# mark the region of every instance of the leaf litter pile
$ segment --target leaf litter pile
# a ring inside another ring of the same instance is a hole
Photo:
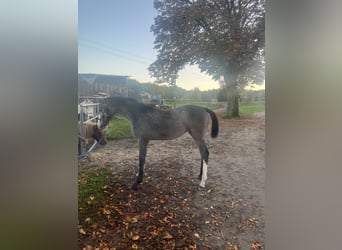
[[[101,202],[101,204],[93,214],[84,214],[79,217],[79,249],[126,249],[197,249],[194,239],[198,234],[199,226],[193,221],[197,221],[197,214],[196,210],[190,203],[193,193],[197,191],[197,187],[191,181],[191,179],[184,177],[172,179],[177,176],[177,169],[170,170],[165,168],[161,169],[156,166],[150,166],[157,169],[152,174],[160,173],[154,179],[146,172],[144,181],[135,192],[130,189],[135,177],[133,164],[124,174],[120,173],[116,175],[108,173],[108,183],[101,187],[105,198]],[[85,206],[89,206],[89,202],[84,205],[79,207],[79,214],[86,210]],[[87,200],[94,200],[95,195],[90,194]]]
[[[91,250],[96,249],[223,249],[231,250],[242,249],[263,250],[264,232],[263,205],[256,194],[257,190],[263,191],[258,186],[252,187],[253,183],[262,183],[262,178],[258,179],[263,173],[262,162],[257,162],[255,157],[263,151],[258,147],[263,145],[263,134],[259,137],[254,137],[263,130],[263,125],[259,128],[260,123],[253,121],[229,121],[229,131],[225,132],[225,127],[221,126],[221,136],[212,144],[210,149],[213,154],[207,187],[203,189],[198,187],[199,180],[195,178],[198,173],[197,160],[192,161],[189,146],[191,139],[184,137],[174,143],[150,145],[143,183],[139,186],[137,191],[132,191],[131,186],[136,179],[137,163],[137,147],[136,142],[128,141],[121,141],[120,146],[116,143],[109,143],[99,151],[98,159],[94,156],[93,163],[85,161],[80,163],[79,170],[79,208],[78,243],[79,249]],[[250,137],[252,141],[240,139]],[[227,152],[232,156],[228,159]],[[249,157],[254,161],[249,163]]]
[[[171,168],[152,166],[145,173],[145,179],[136,192],[131,189],[131,185],[135,179],[134,164],[124,173],[112,174],[106,169],[100,169],[91,174],[82,174],[84,183],[84,178],[93,176],[102,177],[105,181],[96,189],[94,183],[91,185],[93,192],[83,199],[87,201],[79,207],[79,249],[91,250],[97,249],[215,249],[210,242],[216,240],[215,235],[222,234],[223,221],[228,219],[231,215],[229,211],[246,205],[236,202],[227,202],[215,207],[211,206],[216,201],[214,197],[216,192],[214,188],[205,190],[198,187],[198,181],[191,177],[177,177],[178,166]],[[240,228],[244,231],[251,229],[258,223],[257,218],[250,218],[240,222]],[[199,211],[193,200],[197,192],[202,199],[207,201],[203,212]],[[234,250],[239,249],[238,245],[226,240],[225,249]],[[257,241],[250,244],[253,250],[262,249],[262,245]],[[202,234],[203,227],[210,233]],[[100,201],[98,205],[92,202],[98,200]],[[103,194],[92,194],[100,191]]]

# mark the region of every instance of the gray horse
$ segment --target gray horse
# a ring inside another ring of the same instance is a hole
[[[137,179],[131,188],[136,189],[143,179],[143,171],[147,149],[148,142],[151,140],[168,140],[177,138],[188,132],[198,145],[201,156],[201,165],[199,177],[201,187],[205,187],[205,183],[207,179],[207,173],[209,154],[204,138],[205,129],[208,122],[208,113],[212,121],[211,138],[217,137],[219,128],[218,120],[216,115],[213,111],[209,109],[191,105],[187,105],[171,110],[160,110],[150,106],[142,104],[131,98],[119,97],[110,97],[104,100],[104,108],[103,121],[100,128],[105,128],[115,113],[119,113],[127,117],[131,122],[134,134],[139,139],[139,171],[137,175]]]

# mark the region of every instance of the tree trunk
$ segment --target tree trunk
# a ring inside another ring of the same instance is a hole
[[[230,118],[237,118],[240,116],[239,113],[239,95],[236,83],[232,85],[228,85],[226,86],[227,94],[227,110],[226,108],[227,116]]]
[[[226,110],[228,118],[235,118],[239,117],[239,93],[237,87],[237,80],[240,72],[240,68],[238,64],[233,60],[230,60],[227,69],[224,75],[225,87],[226,85],[227,105]]]

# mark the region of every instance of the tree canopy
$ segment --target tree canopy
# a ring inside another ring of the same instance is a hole
[[[155,36],[154,47],[158,52],[157,59],[149,67],[150,75],[158,80],[156,82],[167,82],[172,84],[178,76],[178,72],[187,64],[193,65],[197,64],[201,71],[211,75],[214,80],[219,80],[227,87],[228,97],[232,106],[236,105],[237,95],[237,85],[244,85],[251,81],[256,83],[264,81],[263,71],[264,67],[263,60],[265,39],[264,35],[265,11],[265,0],[154,0],[154,6],[158,13],[151,28]]]
[[[202,71],[210,75],[216,80],[218,80],[227,73],[227,68],[232,73],[237,71],[246,73],[244,77],[248,76],[252,79],[256,71],[252,69],[260,64],[264,46],[264,21],[265,17],[264,4],[263,0],[162,0],[154,0],[154,6],[158,12],[158,14],[150,30],[155,34],[154,48],[158,50],[158,56],[156,61],[150,65],[149,69],[152,76],[161,82],[167,82],[172,83],[177,76],[179,70],[181,69],[188,63],[192,65],[197,64]]]

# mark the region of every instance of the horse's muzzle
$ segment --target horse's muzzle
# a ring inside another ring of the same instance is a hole
[[[107,141],[105,137],[104,137],[100,139],[99,144],[102,145],[106,145],[107,143]]]

